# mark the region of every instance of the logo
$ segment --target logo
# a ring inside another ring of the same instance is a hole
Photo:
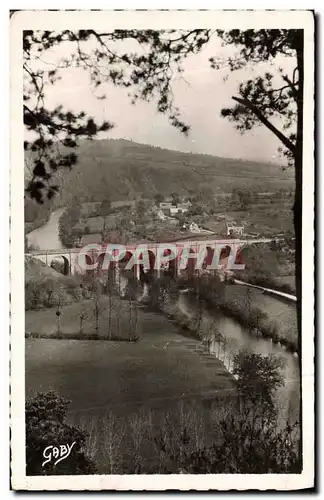
[[[54,466],[69,456],[73,447],[76,442],[73,442],[71,446],[68,445],[70,444],[61,444],[63,445],[55,446],[51,445],[45,448],[43,452],[43,457],[47,459],[42,463],[42,467],[53,460],[55,460],[54,465]]]
[[[125,270],[129,270],[134,268],[134,266],[141,266],[145,269],[150,269],[159,270],[166,266],[170,265],[171,261],[175,262],[180,270],[186,269],[189,260],[195,260],[195,269],[218,270],[222,269],[231,270],[242,270],[246,267],[243,263],[239,262],[242,258],[242,250],[246,242],[232,239],[226,239],[226,240],[186,242],[180,244],[164,243],[133,245],[126,246],[118,244],[108,244],[104,245],[94,244],[89,244],[81,249],[77,257],[77,264],[81,270],[89,271],[93,271],[99,268],[102,270],[108,270],[111,266],[115,266],[122,262],[125,262]]]

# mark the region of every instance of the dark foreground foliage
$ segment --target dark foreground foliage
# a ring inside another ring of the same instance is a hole
[[[84,448],[87,436],[86,432],[73,426],[67,425],[65,421],[69,401],[59,396],[54,392],[40,393],[33,399],[27,400],[26,405],[26,475],[52,475],[75,474],[93,474],[97,471],[94,463],[85,453]],[[67,458],[56,465],[51,461],[43,466],[42,465],[45,460],[43,453],[47,446],[51,446],[70,445],[75,442],[70,454]]]

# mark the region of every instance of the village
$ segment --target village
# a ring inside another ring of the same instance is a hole
[[[181,199],[177,204],[170,198],[166,197],[164,201],[157,203],[149,200],[132,203],[111,203],[107,209],[106,203],[86,203],[81,206],[79,217],[70,228],[69,239],[65,239],[65,245],[72,247],[82,247],[89,244],[112,243],[141,243],[155,241],[167,241],[177,239],[184,239],[197,236],[202,237],[212,235],[220,239],[229,238],[256,238],[260,236],[259,232],[248,230],[248,225],[246,217],[238,222],[228,213],[219,213],[209,216],[207,206],[206,211],[201,210],[197,214],[196,205],[187,199]]]

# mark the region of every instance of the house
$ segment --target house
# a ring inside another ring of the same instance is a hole
[[[230,222],[230,223],[226,221],[226,235],[229,236],[243,236],[244,234],[244,226],[240,226],[234,223],[235,222]]]
[[[184,213],[188,211],[189,207],[190,206],[186,203],[182,203],[177,205],[178,211],[181,211],[179,212]]]
[[[188,201],[187,202],[179,203],[175,205],[171,202],[161,202],[159,205],[160,209],[164,211],[167,211],[171,216],[179,213],[183,213],[187,212],[192,202]]]
[[[188,211],[188,207],[187,206],[182,204],[177,204],[179,205],[171,205],[169,209],[170,216],[175,215],[179,213],[183,213],[182,214]]]
[[[170,210],[170,209],[172,206],[172,202],[162,202],[159,204],[159,208],[162,210]]]
[[[174,215],[178,214],[179,210],[177,206],[172,206],[169,208],[169,212],[171,216]]]

